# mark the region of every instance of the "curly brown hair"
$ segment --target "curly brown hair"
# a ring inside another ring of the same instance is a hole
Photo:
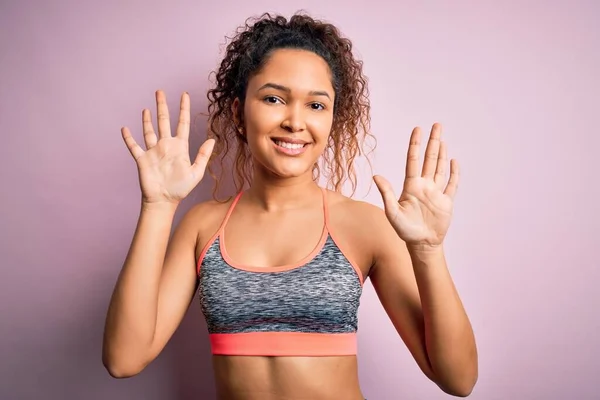
[[[249,79],[258,72],[276,49],[291,48],[311,51],[323,58],[330,68],[333,88],[335,92],[333,123],[327,146],[320,160],[322,164],[316,163],[313,167],[313,178],[318,179],[323,168],[328,179],[327,186],[338,192],[349,179],[354,195],[356,188],[355,157],[364,154],[363,146],[367,138],[375,139],[370,132],[370,105],[368,94],[367,80],[362,71],[362,62],[354,58],[351,40],[343,37],[338,29],[332,24],[320,21],[302,13],[296,13],[288,21],[284,16],[266,13],[257,18],[249,18],[237,31],[226,48],[226,53],[215,74],[216,86],[208,91],[208,136],[215,138],[215,145],[208,167],[209,174],[216,180],[212,196],[216,199],[221,179],[227,168],[226,159],[232,157],[235,187],[238,191],[251,183],[252,173],[252,158],[244,139],[239,133],[234,121],[243,121],[242,110]],[[233,116],[232,105],[236,98],[240,100],[239,115]],[[215,170],[215,162],[219,158],[219,178]]]

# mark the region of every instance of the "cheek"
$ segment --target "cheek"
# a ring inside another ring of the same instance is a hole
[[[320,118],[316,118],[312,120],[308,126],[308,128],[313,134],[318,142],[320,146],[325,146],[328,141],[331,132],[332,124],[332,118],[327,116],[321,116]]]
[[[245,120],[246,127],[254,133],[259,135],[267,133],[278,127],[283,117],[284,117],[281,111],[275,107],[269,107],[261,103],[252,102],[252,103],[246,105],[245,110],[245,114],[247,117]]]

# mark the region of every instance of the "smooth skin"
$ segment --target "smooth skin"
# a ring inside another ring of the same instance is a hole
[[[399,198],[395,196],[389,182],[380,176],[373,177],[384,201],[384,211],[367,203],[353,200],[333,191],[327,191],[331,230],[344,253],[357,264],[365,277],[369,277],[387,314],[424,374],[446,392],[458,396],[469,396],[477,379],[477,352],[473,332],[445,262],[443,242],[451,220],[453,203],[458,183],[458,164],[452,159],[447,180],[447,147],[441,140],[441,125],[434,124],[426,147],[424,164],[420,167],[421,130],[416,127],[412,133],[407,157],[405,181]],[[158,137],[154,131],[149,110],[143,112],[145,151],[134,141],[128,128],[122,128],[123,138],[138,167],[142,196],[138,226],[111,300],[106,322],[103,351],[103,363],[113,377],[124,378],[138,374],[160,353],[181,322],[197,289],[196,265],[202,249],[217,230],[230,204],[210,201],[196,205],[186,214],[170,239],[169,235],[177,206],[202,179],[214,143],[211,138],[201,146],[193,164],[188,155],[190,101],[187,93],[182,94],[176,135],[171,135],[165,94],[159,90],[156,94]],[[317,243],[323,226],[321,190],[312,179],[311,167],[325,149],[333,119],[334,93],[327,64],[313,53],[299,50],[277,50],[260,72],[250,79],[244,105],[244,121],[236,121],[250,148],[255,165],[252,185],[241,198],[226,227],[226,248],[232,260],[239,264],[269,267],[295,263],[311,252]],[[265,357],[213,356],[217,395],[220,400],[339,399],[362,400],[356,357]],[[304,141],[306,148],[301,155],[290,156],[277,147],[276,141],[288,138]],[[236,101],[232,107],[240,107],[242,102]]]

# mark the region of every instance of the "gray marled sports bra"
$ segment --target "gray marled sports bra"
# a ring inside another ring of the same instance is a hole
[[[229,257],[223,243],[224,229],[242,193],[238,194],[232,203],[219,229],[202,251],[198,263],[199,297],[208,328],[213,354],[230,355],[287,356],[356,355],[357,314],[364,279],[359,268],[351,263],[336,244],[329,227],[326,191],[322,188],[325,225],[319,243],[311,253],[297,264],[275,267],[252,267],[236,265]]]

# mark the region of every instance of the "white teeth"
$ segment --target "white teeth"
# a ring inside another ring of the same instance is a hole
[[[299,149],[303,147],[305,145],[303,144],[296,144],[280,141],[275,141],[275,142],[278,146],[290,149]]]

